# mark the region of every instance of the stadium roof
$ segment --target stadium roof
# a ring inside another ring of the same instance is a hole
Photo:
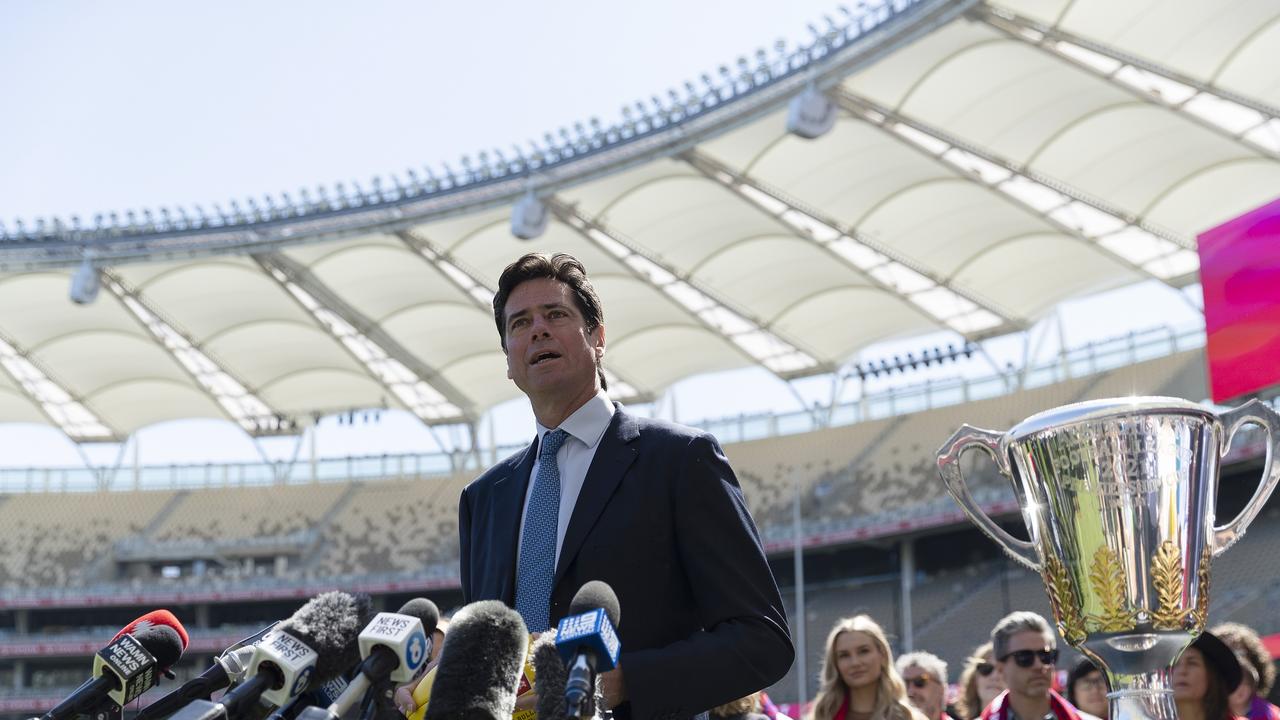
[[[177,418],[226,417],[253,434],[288,432],[317,413],[380,406],[408,409],[427,423],[465,422],[518,393],[507,380],[488,304],[500,268],[525,251],[568,251],[583,260],[605,300],[611,384],[621,398],[649,397],[688,375],[758,364],[784,379],[832,371],[869,343],[944,329],[975,340],[1027,327],[1065,299],[1150,278],[1176,286],[1196,281],[1195,234],[1280,195],[1280,72],[1269,49],[1280,43],[1280,7],[1267,0],[1220,5],[1171,2],[899,0],[864,6],[817,30],[811,46],[758,53],[629,109],[615,124],[581,123],[535,147],[479,153],[450,168],[295,197],[253,199],[211,211],[159,209],[82,221],[51,219],[0,231],[0,422],[50,422],[78,441],[119,439],[148,424]],[[86,262],[100,274],[102,291],[92,304],[72,304],[67,291]]]

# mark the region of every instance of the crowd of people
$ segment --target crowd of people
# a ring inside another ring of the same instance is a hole
[[[867,614],[838,620],[827,637],[817,696],[806,716],[807,720],[1108,720],[1108,679],[1090,659],[1081,657],[1058,683],[1059,650],[1055,633],[1044,618],[1033,612],[1017,611],[1000,620],[991,631],[990,640],[976,647],[967,659],[952,693],[947,663],[932,653],[914,650],[895,659],[883,628]],[[1171,676],[1178,715],[1183,720],[1280,720],[1280,709],[1266,700],[1276,676],[1271,657],[1257,633],[1243,625],[1227,622],[1199,635],[1178,659]]]

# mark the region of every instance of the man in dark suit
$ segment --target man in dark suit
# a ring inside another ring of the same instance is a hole
[[[576,591],[590,579],[607,582],[619,597],[622,652],[619,667],[601,679],[606,698],[618,719],[687,718],[771,685],[787,672],[794,654],[779,593],[734,473],[714,437],[694,429],[632,415],[608,399],[601,365],[605,344],[603,311],[581,264],[570,256],[529,254],[504,270],[494,302],[495,319],[508,361],[508,375],[529,398],[537,421],[538,438],[527,448],[500,462],[463,490],[459,510],[461,580],[465,602],[498,598],[520,611],[532,633],[548,629],[566,615]]]

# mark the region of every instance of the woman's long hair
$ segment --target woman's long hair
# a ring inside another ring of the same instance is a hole
[[[827,638],[825,656],[820,678],[820,687],[810,715],[810,720],[831,720],[842,704],[848,689],[843,681],[837,668],[835,646],[839,636],[847,632],[860,632],[870,637],[880,653],[882,659],[871,720],[924,720],[923,716],[907,703],[904,683],[894,666],[892,655],[885,635],[881,627],[868,615],[860,614],[853,617],[841,619],[833,627]]]
[[[977,685],[977,665],[987,661],[986,656],[993,652],[993,644],[989,641],[976,648],[966,661],[959,680],[961,695],[956,704],[956,709],[962,720],[971,720],[980,716],[985,706],[980,697]]]

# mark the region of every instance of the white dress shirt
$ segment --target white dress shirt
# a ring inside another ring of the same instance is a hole
[[[558,567],[560,552],[569,522],[589,468],[605,431],[612,419],[616,409],[603,389],[562,422],[560,426],[568,435],[556,454],[560,480],[560,503],[558,517],[555,563]],[[523,529],[529,506],[533,482],[537,477],[541,461],[542,438],[551,430],[538,423],[537,428],[539,457],[535,461],[531,471],[519,528],[517,564],[523,543]]]

